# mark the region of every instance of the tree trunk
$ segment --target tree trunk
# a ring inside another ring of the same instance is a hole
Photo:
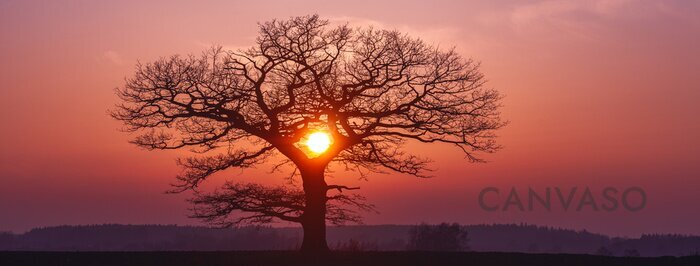
[[[324,253],[329,250],[326,240],[326,227],[325,222],[327,185],[324,179],[325,166],[308,166],[304,169],[299,169],[302,177],[306,203],[304,211],[301,217],[301,222],[303,229],[304,238],[301,247],[301,251],[305,253]]]

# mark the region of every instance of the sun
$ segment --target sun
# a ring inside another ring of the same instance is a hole
[[[325,152],[329,147],[331,143],[331,139],[329,135],[325,132],[318,131],[308,135],[305,144],[311,152],[318,154]]]

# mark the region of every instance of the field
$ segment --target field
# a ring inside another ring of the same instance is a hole
[[[196,252],[166,251],[168,252],[0,252],[0,266],[27,265],[100,265],[104,266],[115,265],[166,265],[170,266],[201,265],[211,266],[222,265],[357,265],[365,266],[378,265],[386,266],[393,265],[537,265],[543,266],[550,265],[670,265],[700,265],[700,256],[677,257],[639,258],[609,257],[586,255],[558,254],[489,253],[483,252],[336,252],[320,257],[312,257],[289,251],[242,251]]]

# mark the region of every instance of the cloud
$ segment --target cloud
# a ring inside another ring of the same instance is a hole
[[[458,40],[456,39],[457,35],[461,30],[455,27],[447,27],[443,26],[437,27],[417,27],[404,24],[391,24],[377,20],[359,17],[345,16],[337,16],[333,17],[326,17],[331,25],[341,25],[346,23],[351,27],[373,27],[379,29],[396,30],[414,37],[419,37],[428,43],[439,45],[441,44],[449,46],[455,45]]]
[[[664,3],[642,0],[601,0],[579,1],[547,0],[534,2],[520,2],[509,8],[504,8],[482,13],[476,16],[476,22],[489,28],[508,30],[520,36],[535,36],[546,39],[554,38],[558,36],[566,38],[575,38],[580,40],[599,41],[606,39],[602,34],[609,31],[611,25],[623,25],[619,23],[631,22],[635,23],[661,20],[670,18],[675,19],[684,19],[685,15],[679,14],[679,10],[687,9],[683,4],[675,3]]]
[[[104,52],[103,56],[109,61],[117,65],[122,65],[124,64],[124,60],[122,59],[121,55],[114,51],[110,50],[105,52]]]
[[[236,51],[245,50],[251,48],[254,44],[254,38],[251,38],[251,40],[248,45],[227,45],[212,43],[205,42],[197,40],[198,41],[194,41],[194,43],[198,48],[206,50],[216,46],[221,46],[224,50],[229,51]]]
[[[511,12],[511,20],[515,23],[524,23],[536,20],[545,20],[565,17],[569,17],[575,13],[582,13],[590,15],[607,16],[614,16],[627,5],[634,1],[628,0],[609,0],[587,1],[565,1],[557,0],[555,1],[545,1],[528,4],[517,7]]]

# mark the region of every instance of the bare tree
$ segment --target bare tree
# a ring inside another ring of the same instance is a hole
[[[460,149],[470,161],[479,162],[476,152],[492,152],[500,148],[494,141],[494,131],[504,125],[499,116],[500,97],[498,91],[484,87],[485,81],[477,63],[461,57],[453,50],[440,50],[419,40],[395,31],[332,26],[315,15],[261,23],[255,46],[246,50],[232,51],[214,48],[197,57],[173,56],[137,66],[135,74],[117,93],[122,101],[112,112],[113,117],[124,122],[128,130],[139,132],[132,143],[150,149],[176,149],[188,147],[204,155],[178,160],[183,169],[173,192],[195,190],[208,176],[232,167],[245,168],[260,164],[276,157],[295,168],[294,173],[301,177],[303,190],[229,183],[222,189],[212,194],[197,192],[192,200],[195,205],[195,216],[219,225],[228,226],[240,222],[263,223],[277,219],[300,223],[305,231],[301,250],[310,251],[326,250],[325,222],[357,221],[359,217],[348,206],[366,210],[372,208],[359,198],[341,192],[354,188],[326,183],[323,176],[330,164],[338,164],[363,175],[372,172],[398,172],[426,178],[429,160],[406,152],[402,148],[406,141],[450,144]],[[323,153],[313,153],[300,143],[312,132],[326,131],[333,143]],[[238,211],[249,212],[250,216],[231,218]]]

